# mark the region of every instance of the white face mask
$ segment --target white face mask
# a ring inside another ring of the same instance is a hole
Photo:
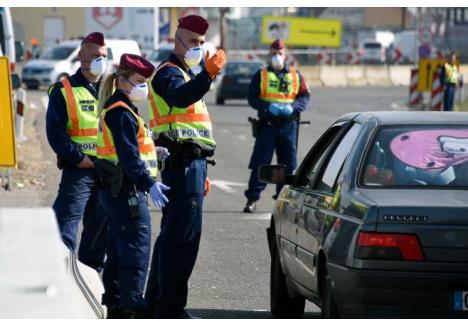
[[[278,54],[274,55],[273,55],[271,59],[271,63],[273,67],[273,68],[277,69],[281,69],[283,67],[284,63],[284,57]]]
[[[196,66],[196,65],[200,64],[201,61],[203,57],[203,48],[199,46],[197,47],[192,48],[188,48],[181,39],[177,36],[176,36],[187,51],[186,52],[184,56],[184,60],[186,64],[190,67]]]
[[[107,59],[104,57],[100,57],[91,61],[90,68],[90,72],[95,76],[101,76],[106,70]]]
[[[134,85],[133,89],[132,90],[129,95],[129,98],[132,102],[136,102],[144,100],[148,97],[148,87],[147,83],[145,83],[138,85]]]
[[[186,64],[190,67],[196,66],[197,65],[201,62],[203,54],[203,49],[200,47],[194,47],[196,48],[192,48],[188,49],[184,57],[184,60]]]

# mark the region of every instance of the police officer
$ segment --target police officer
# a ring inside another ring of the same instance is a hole
[[[162,191],[170,189],[155,180],[157,173],[157,156],[150,130],[146,129],[144,121],[138,114],[138,109],[133,103],[147,99],[148,93],[148,80],[155,68],[149,61],[137,55],[123,54],[117,71],[105,79],[100,92],[100,118],[97,142],[97,156],[96,167],[100,176],[99,197],[105,207],[109,221],[109,243],[103,277],[105,291],[102,302],[108,307],[108,318],[139,318],[145,306],[143,294],[149,263],[151,235],[150,216],[145,193],[149,193],[156,206],[163,208],[167,200]],[[121,181],[116,188],[115,183]]]
[[[187,302],[188,283],[198,252],[202,223],[202,208],[207,172],[207,157],[213,156],[215,149],[215,142],[213,138],[210,116],[202,98],[208,91],[213,80],[227,61],[223,50],[218,50],[213,56],[205,55],[205,68],[196,76],[190,68],[200,64],[204,53],[201,47],[205,40],[205,33],[209,26],[206,20],[199,16],[191,15],[180,19],[175,38],[175,49],[168,59],[159,66],[151,83],[150,96],[150,125],[156,138],[156,144],[167,147],[171,154],[161,175],[163,182],[172,188],[167,193],[170,202],[164,207],[160,233],[154,247],[149,279],[145,296],[149,306],[148,317],[171,318],[191,318],[184,308]]]
[[[450,63],[446,62],[442,70],[442,77],[444,88],[444,111],[453,111],[455,94],[458,82],[459,82],[458,72],[457,57],[456,53],[454,51],[451,55],[451,59]]]
[[[70,250],[75,251],[78,225],[83,215],[83,229],[78,254],[79,260],[93,268],[101,270],[104,262],[107,232],[103,232],[105,238],[93,243],[93,241],[105,217],[105,213],[98,201],[96,192],[94,162],[96,155],[96,145],[98,121],[97,111],[98,101],[98,91],[101,77],[106,68],[107,49],[102,33],[95,32],[88,35],[82,42],[78,56],[81,66],[75,74],[52,85],[49,89],[49,100],[46,118],[46,131],[49,144],[57,155],[58,165],[62,171],[62,175],[57,197],[53,205],[62,239]]]
[[[296,150],[299,113],[306,109],[310,98],[308,88],[303,78],[296,69],[285,64],[286,50],[283,41],[276,40],[270,45],[269,62],[268,67],[261,69],[254,75],[250,84],[248,100],[250,105],[257,110],[259,119],[259,128],[249,166],[251,171],[248,188],[245,192],[247,203],[243,211],[247,213],[253,213],[256,209],[256,202],[260,198],[260,194],[267,185],[258,181],[258,169],[260,165],[270,164],[275,150],[277,154],[278,164],[283,164],[287,166],[287,172],[291,173],[297,166]],[[283,186],[277,185],[275,199]]]

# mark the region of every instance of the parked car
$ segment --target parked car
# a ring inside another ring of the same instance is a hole
[[[165,43],[161,43],[159,47],[152,52],[148,59],[155,67],[159,66],[160,63],[168,59],[174,48],[174,43],[164,42]]]
[[[385,51],[381,43],[377,41],[372,40],[368,40],[368,41],[363,42],[361,49],[362,55],[362,61],[363,63],[367,63],[380,64],[385,62]]]
[[[28,89],[37,89],[41,86],[48,86],[55,82],[73,75],[80,65],[77,56],[80,48],[81,40],[70,40],[62,42],[58,45],[51,48],[42,55],[40,59],[33,59],[26,63],[23,68],[23,80]],[[141,53],[137,43],[132,40],[122,40],[106,39],[106,44],[108,48],[108,56],[107,69],[106,73],[114,72],[119,63],[122,53],[131,53],[140,55]]]
[[[223,105],[226,99],[247,99],[249,86],[253,75],[259,70],[263,68],[266,65],[261,61],[249,61],[232,61],[228,62],[220,78],[220,81],[216,91],[216,104]]]
[[[369,112],[348,114],[336,121],[313,146],[294,175],[285,175],[285,166],[261,166],[260,178],[263,182],[285,184],[276,202],[267,234],[271,257],[271,311],[275,317],[302,317],[306,298],[321,307],[323,317],[425,317],[468,316],[468,113],[454,112]]]

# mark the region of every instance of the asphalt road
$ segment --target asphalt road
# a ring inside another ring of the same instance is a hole
[[[269,277],[270,259],[268,251],[265,230],[269,223],[274,187],[269,185],[258,203],[256,214],[241,213],[246,200],[243,195],[250,172],[247,167],[253,145],[248,117],[256,113],[248,106],[246,101],[228,101],[222,106],[215,105],[213,93],[209,93],[205,98],[213,121],[215,138],[217,142],[216,167],[209,166],[209,176],[212,181],[212,190],[205,202],[204,209],[203,233],[199,255],[190,283],[188,306],[192,313],[204,318],[272,318],[269,309]],[[319,88],[311,90],[311,102],[308,110],[302,115],[302,119],[310,121],[310,126],[301,127],[299,146],[299,161],[303,158],[313,143],[328,126],[339,116],[348,112],[378,110],[402,110],[407,99],[407,88],[391,87],[362,87],[358,88]],[[44,155],[53,161],[54,155],[46,143],[43,117],[45,113],[44,104],[48,103],[44,91],[29,91],[29,101],[39,107],[40,113],[35,124],[41,139]],[[40,203],[46,206],[51,205],[55,198],[60,174],[52,165],[47,177],[47,190]],[[151,206],[153,222],[153,239],[159,231],[161,213]],[[315,318],[319,316],[319,309],[309,302],[306,306],[306,318]]]

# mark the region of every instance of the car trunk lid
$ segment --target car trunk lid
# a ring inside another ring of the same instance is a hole
[[[383,233],[401,233],[417,235],[424,253],[425,261],[442,262],[468,262],[468,190],[436,190],[424,189],[420,190],[410,189],[366,189],[363,193],[378,203],[380,207],[376,227],[376,232]]]

